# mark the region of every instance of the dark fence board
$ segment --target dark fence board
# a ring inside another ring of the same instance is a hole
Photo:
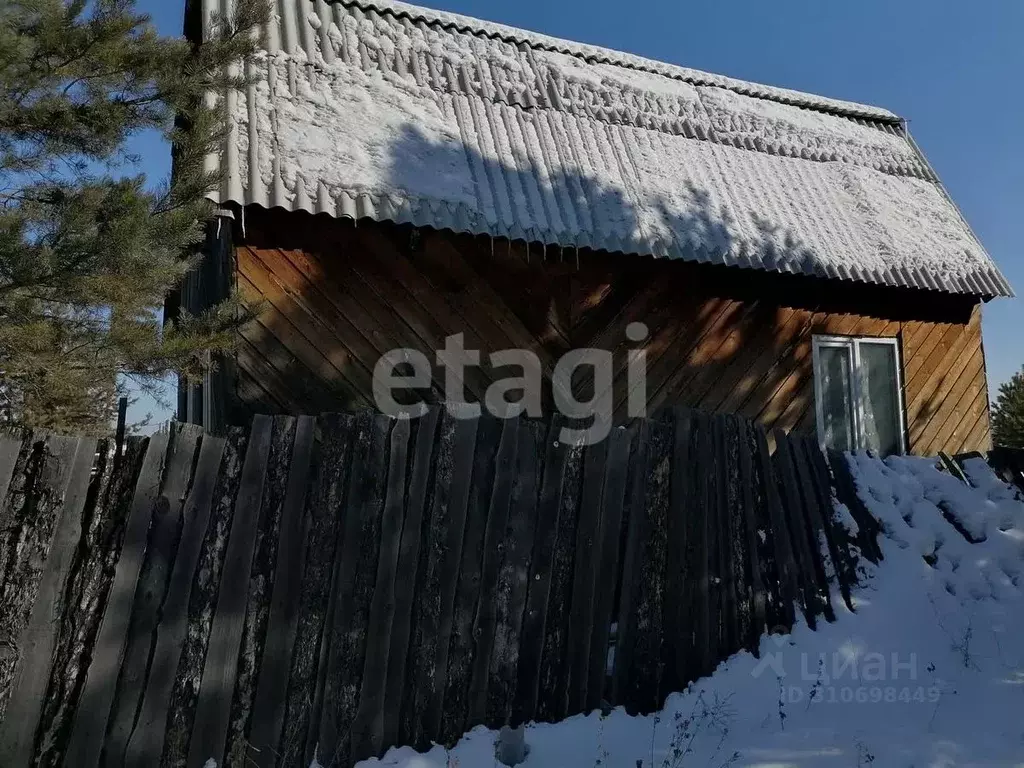
[[[125,762],[126,750],[137,719],[145,688],[156,628],[174,562],[182,520],[182,510],[202,432],[200,427],[193,425],[178,425],[172,434],[166,470],[160,492],[153,505],[152,519],[136,590],[107,738],[104,748],[104,765],[119,766]]]
[[[484,540],[480,587],[472,633],[476,639],[469,689],[469,723],[483,723],[486,719],[497,610],[496,604],[499,573],[502,560],[502,545],[506,537],[513,486],[517,465],[521,419],[504,419],[495,465],[495,476],[490,501]]]
[[[823,454],[816,441],[810,438],[803,438],[802,447],[806,456],[811,488],[817,501],[817,508],[821,518],[819,523],[824,534],[830,557],[843,600],[849,610],[853,610],[851,587],[857,581],[847,545],[845,533],[840,530],[836,523],[832,505],[831,480]]]
[[[567,655],[568,679],[568,711],[581,713],[588,703],[587,690],[589,679],[590,647],[594,624],[595,583],[600,565],[601,531],[601,499],[608,446],[608,440],[587,447],[584,452],[582,488],[577,529]]]
[[[249,742],[253,749],[248,759],[261,768],[272,768],[281,754],[288,680],[295,641],[298,629],[299,607],[301,600],[300,585],[304,568],[310,521],[306,508],[307,489],[309,484],[316,425],[314,417],[302,416],[297,419],[292,456],[281,517],[279,548],[266,636],[249,731]]]
[[[139,475],[114,576],[81,699],[77,709],[67,752],[76,756],[77,763],[85,768],[92,768],[98,764],[112,704],[114,700],[116,683],[126,643],[128,627],[136,592],[136,586],[141,568],[154,504],[161,482],[168,443],[168,435],[155,435],[149,439],[145,457]]]
[[[561,501],[570,452],[569,446],[559,440],[562,421],[555,417],[550,422],[543,445],[543,458],[537,506],[537,516],[528,582],[528,592],[519,651],[517,689],[512,715],[512,726],[519,725],[535,717],[538,709],[541,662],[547,624],[557,537],[559,526]]]
[[[760,522],[756,506],[758,501],[758,479],[754,469],[754,457],[752,449],[752,432],[748,423],[743,419],[737,419],[738,477],[743,520],[742,524],[746,539],[746,556],[747,592],[750,605],[750,617],[746,632],[740,639],[741,645],[757,656],[759,647],[759,639],[766,627],[766,606],[768,602],[760,554],[760,533],[765,529]]]
[[[861,552],[873,563],[879,563],[883,556],[877,538],[881,531],[881,526],[871,514],[857,492],[855,482],[844,454],[834,450],[827,451],[829,465],[832,470],[835,482],[835,490],[838,501],[844,504],[857,524],[858,530],[858,540]]]
[[[485,414],[481,416],[478,426],[470,489],[467,505],[466,522],[454,609],[451,639],[449,648],[440,742],[453,747],[468,727],[470,688],[476,642],[472,633],[480,594],[484,546],[500,439],[504,424],[503,420]]]
[[[222,574],[216,609],[209,641],[196,710],[195,723],[189,748],[188,765],[203,765],[208,757],[221,762],[226,748],[232,698],[245,617],[247,592],[244,586],[249,582],[265,475],[272,434],[272,419],[267,416],[255,416],[241,476]]]
[[[694,548],[693,556],[696,596],[692,618],[696,662],[691,675],[695,678],[710,673],[717,659],[717,626],[714,622],[717,608],[716,589],[713,582],[717,558],[716,542],[717,516],[717,489],[714,472],[715,460],[715,449],[711,421],[707,415],[698,412],[694,420],[694,442],[693,452],[697,481],[695,485]]]
[[[815,490],[813,479],[806,454],[802,447],[800,438],[793,436],[787,439],[787,450],[795,470],[804,513],[803,524],[798,527],[805,532],[815,580],[817,586],[819,603],[827,620],[831,622],[836,619],[831,603],[831,590],[827,575],[826,556],[822,550],[824,536],[824,519]]]
[[[735,466],[730,451],[732,447],[730,438],[728,417],[718,414],[713,419],[713,427],[715,447],[715,461],[717,528],[717,546],[716,575],[718,580],[719,642],[717,658],[726,658],[738,648],[739,621],[735,577],[733,568],[735,560],[733,549],[734,536],[733,521],[733,512],[736,506],[736,489],[733,474]]]
[[[387,667],[394,617],[394,599],[405,506],[407,456],[410,434],[409,419],[399,419],[395,424],[390,436],[390,456],[387,474],[386,494],[380,528],[380,547],[367,631],[365,659],[357,712],[352,727],[352,760],[378,755],[382,749],[384,705],[385,700]]]
[[[630,452],[633,440],[633,430],[613,429],[608,438],[608,455],[601,497],[600,550],[595,582],[593,627],[591,640],[586,702],[587,710],[602,706],[608,672],[609,641],[611,624],[615,614],[615,602],[622,534],[623,512],[628,475]]]
[[[34,748],[34,742],[44,703],[59,626],[52,617],[63,615],[65,587],[81,535],[82,519],[96,448],[96,440],[50,437],[46,442],[48,453],[42,481],[49,487],[58,507],[53,532],[29,619],[17,642],[21,655],[15,665],[14,684],[0,728],[0,764],[14,766],[31,765]]]
[[[167,718],[167,709],[187,629],[188,607],[193,580],[210,516],[215,485],[224,447],[223,439],[207,437],[202,440],[191,491],[184,507],[181,540],[172,570],[166,598],[162,606],[150,671],[143,696],[139,717],[127,747],[126,765],[151,767],[158,764],[163,748]]]
[[[730,653],[749,646],[753,616],[752,579],[750,572],[749,538],[747,532],[746,507],[750,489],[745,484],[746,479],[741,472],[740,459],[740,447],[743,442],[738,418],[727,414],[724,418],[727,450],[728,477],[729,563],[729,595],[734,614],[730,647]]]
[[[384,415],[368,413],[359,417],[341,537],[335,610],[321,723],[320,748],[323,762],[328,766],[347,763],[351,749],[352,725],[357,712],[365,655],[366,635],[380,543],[379,537],[388,462],[388,437],[394,422]]]
[[[577,532],[582,492],[584,450],[580,444],[569,445],[558,506],[558,521],[555,541],[548,599],[549,611],[545,622],[537,709],[538,719],[554,721],[564,718],[567,712],[570,671],[568,660],[570,633],[570,620],[575,602],[572,592],[576,563]],[[560,430],[552,429],[553,439],[561,440]]]
[[[670,495],[666,526],[667,546],[665,573],[665,591],[672,597],[664,602],[663,615],[664,637],[662,647],[662,699],[670,693],[683,690],[690,677],[694,654],[692,618],[695,591],[690,580],[693,574],[692,560],[686,556],[693,545],[693,526],[696,473],[691,451],[693,413],[690,409],[679,407],[672,410],[673,440],[671,462]]]
[[[463,545],[479,418],[455,419],[448,473],[439,473],[435,482],[430,527],[430,555],[428,563],[432,595],[436,595],[436,603],[420,604],[424,611],[436,608],[436,614],[428,618],[422,613],[424,631],[418,675],[421,685],[417,693],[417,743],[428,740],[440,731],[444,705],[445,679]]]
[[[250,719],[269,616],[278,550],[281,517],[285,499],[294,447],[296,420],[294,416],[276,416],[273,420],[271,443],[266,466],[248,583],[244,585],[247,592],[245,613],[230,713],[224,762],[228,765],[244,764],[249,758],[247,726]]]
[[[776,475],[775,466],[769,453],[766,435],[762,427],[758,425],[754,429],[757,452],[756,461],[761,479],[761,485],[774,548],[775,561],[778,573],[779,589],[778,614],[772,619],[776,624],[787,631],[793,626],[795,615],[795,608],[802,597],[799,582],[798,569],[792,547],[792,538],[789,532],[789,526],[779,493],[779,483]]]
[[[403,712],[412,708],[406,705],[415,698],[412,691],[407,692],[408,656],[413,627],[414,606],[421,577],[420,564],[423,553],[424,523],[433,468],[434,449],[441,408],[434,406],[415,423],[416,432],[410,472],[406,511],[400,546],[398,572],[403,576],[396,583],[394,616],[388,662],[382,739],[385,744],[403,743],[412,736],[409,724],[400,731]]]
[[[823,613],[818,584],[806,529],[806,516],[803,509],[803,501],[787,435],[779,429],[773,433],[776,449],[772,459],[777,472],[790,539],[796,562],[805,617],[809,626],[814,630],[817,617]]]
[[[486,723],[493,728],[510,723],[516,691],[522,625],[528,590],[528,582],[536,523],[540,463],[539,448],[543,441],[543,425],[534,420],[522,420],[519,428],[515,473],[511,490],[511,500],[504,540],[498,549],[502,554],[495,593],[495,623],[488,692]]]
[[[319,450],[315,454],[315,477],[307,503],[307,509],[311,522],[306,564],[300,589],[299,621],[288,691],[281,765],[310,764],[318,745],[328,657],[337,591],[337,574],[336,561],[345,493],[348,482],[357,421],[354,416],[330,414],[317,420]]]

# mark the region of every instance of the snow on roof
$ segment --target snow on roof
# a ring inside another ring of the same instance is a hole
[[[399,222],[569,247],[582,247],[986,296],[1013,295],[1009,286],[907,136],[898,117],[885,110],[744,82],[388,0],[283,0],[263,33],[263,51],[249,66],[255,82],[246,92],[227,94],[230,134],[209,168],[224,172],[215,200]],[[227,0],[203,0],[206,28]]]

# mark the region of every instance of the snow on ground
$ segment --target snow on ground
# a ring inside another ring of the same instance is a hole
[[[850,461],[862,497],[885,529],[881,544],[885,559],[878,567],[867,565],[867,577],[855,593],[855,616],[834,596],[837,621],[811,632],[801,621],[789,636],[762,637],[759,660],[744,651],[721,664],[714,675],[671,697],[657,716],[629,717],[621,710],[574,717],[558,724],[529,725],[527,768],[674,768],[678,766],[901,766],[1024,766],[1024,597],[1020,574],[1024,559],[1024,504],[981,462],[969,463],[967,471],[977,488],[968,488],[924,459],[895,457],[884,462],[858,455]],[[407,747],[390,751],[383,759],[360,762],[360,767],[432,768],[494,766],[494,733],[481,727],[469,732],[449,754],[439,746],[422,755]],[[969,544],[949,520],[965,530],[980,543]]]

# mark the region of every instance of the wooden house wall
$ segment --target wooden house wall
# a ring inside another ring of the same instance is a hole
[[[646,351],[649,410],[678,403],[717,412],[736,412],[772,428],[815,432],[812,345],[813,334],[894,337],[900,340],[908,445],[914,454],[988,449],[990,443],[987,390],[980,327],[980,303],[967,298],[834,282],[731,268],[535,246],[369,222],[354,223],[303,214],[249,210],[244,234],[236,232],[236,277],[243,295],[262,304],[259,316],[242,330],[237,358],[236,413],[312,413],[372,406],[371,374],[378,357],[397,346],[422,350],[431,361],[447,335],[464,333],[466,346],[486,353],[512,347],[536,351],[548,377],[560,355],[572,348],[593,347],[613,351],[615,368],[614,398],[618,420],[625,419],[627,353],[640,346]],[[466,374],[466,396],[480,400],[489,383],[503,373],[485,367]],[[643,321],[651,331],[643,345],[628,343],[624,329],[632,321]],[[430,401],[440,398],[442,370],[436,367],[432,389],[419,394]],[[580,375],[573,383],[582,397],[593,384]]]

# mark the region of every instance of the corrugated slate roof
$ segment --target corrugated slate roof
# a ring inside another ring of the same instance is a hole
[[[985,296],[1013,293],[907,135],[899,118],[883,109],[744,82],[389,0],[279,0],[277,14],[262,34],[265,52],[248,65],[256,83],[246,92],[227,95],[232,128],[222,152],[210,158],[210,167],[224,172],[218,200],[397,222],[572,247],[582,247]],[[225,13],[230,0],[203,0],[207,30],[216,13]]]

